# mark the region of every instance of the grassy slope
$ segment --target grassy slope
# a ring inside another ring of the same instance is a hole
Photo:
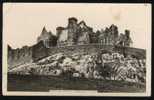
[[[74,78],[69,79],[65,77],[61,77],[45,76],[33,76],[19,75],[21,76],[13,75],[9,75],[8,78],[8,91],[43,91],[55,90],[59,89],[64,90],[97,90],[101,92],[143,92],[145,91],[145,87],[140,85],[134,84],[136,83],[131,83],[119,81],[115,81],[99,80],[94,79]]]

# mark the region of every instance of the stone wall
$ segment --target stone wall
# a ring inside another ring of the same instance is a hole
[[[98,53],[102,51],[103,50],[114,52],[115,51],[121,53],[125,53],[127,55],[132,55],[140,59],[146,58],[146,51],[142,49],[133,48],[127,47],[124,48],[120,47],[115,47],[111,45],[103,45],[97,44],[81,45],[67,46],[55,47],[47,48],[42,44],[44,43],[40,42],[39,43],[31,47],[29,47],[18,49],[14,49],[8,50],[8,62],[9,68],[11,68],[24,63],[29,62],[36,61],[43,58],[56,53],[63,53],[69,56],[75,54],[75,53],[86,54]]]
[[[48,56],[48,48],[45,47],[42,41],[32,47],[32,58],[34,62],[44,57]]]
[[[8,49],[8,68],[10,68],[10,69],[17,66],[28,62],[32,62],[32,47],[25,47],[27,46],[24,47],[20,49]]]
[[[114,52],[115,50],[115,52],[124,53],[127,55],[132,55],[140,59],[145,58],[146,58],[146,51],[142,49],[133,48],[127,47],[124,48],[120,47],[115,47],[111,45],[103,45],[95,44],[91,44],[89,45],[78,45],[74,46],[60,47],[56,47],[48,49],[48,53],[51,55],[55,53],[62,52],[66,54],[71,55],[75,53],[87,53],[85,54],[97,53],[101,52],[103,50]]]

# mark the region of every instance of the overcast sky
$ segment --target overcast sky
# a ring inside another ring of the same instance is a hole
[[[130,34],[131,37],[134,43],[133,42],[133,47],[142,48],[146,49],[147,42],[147,38],[148,40],[147,34],[151,34],[151,6],[148,4],[115,4],[80,4],[82,3],[74,4],[66,4],[60,3],[62,4],[43,3],[45,4],[39,3],[24,3],[26,4],[20,3],[8,3],[3,5],[3,33],[6,40],[5,40],[11,47],[16,48],[21,47],[25,45],[32,45],[36,43],[36,38],[40,35],[43,28],[45,26],[48,31],[50,30],[53,34],[55,34],[57,26],[61,26],[65,27],[67,24],[69,16],[70,17],[76,17],[79,21],[84,20],[88,26],[93,27],[94,31],[108,27],[112,24],[114,24],[118,26],[119,30],[120,33],[124,33],[124,29],[129,29],[131,33]]]

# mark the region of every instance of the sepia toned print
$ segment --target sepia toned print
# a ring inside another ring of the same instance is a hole
[[[151,5],[147,4],[96,4],[98,3],[90,4],[75,4],[49,3],[37,4],[26,3],[28,4],[20,3],[7,3],[2,6],[4,6],[3,17],[4,15],[3,24],[3,52],[3,95],[37,95],[50,96],[54,95],[61,96],[150,96],[151,86],[151,19]],[[132,10],[139,7],[140,9]]]

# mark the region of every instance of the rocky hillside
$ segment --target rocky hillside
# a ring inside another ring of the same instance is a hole
[[[93,78],[97,79],[114,80],[122,80],[127,81],[140,83],[144,83],[145,82],[146,72],[145,63],[145,59],[140,59],[134,58],[130,56],[125,57],[121,54],[115,52],[111,53],[106,52],[106,53],[99,54],[97,53],[89,54],[85,54],[77,53],[70,56],[67,55],[62,53],[57,53],[51,56],[49,56],[40,60],[34,63],[26,63],[18,66],[14,68],[9,70],[9,73],[24,74],[43,75],[47,75],[58,76],[62,75],[68,77],[78,77]]]

